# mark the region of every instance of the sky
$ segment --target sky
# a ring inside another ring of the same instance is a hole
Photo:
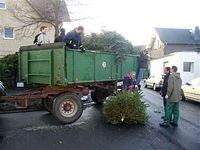
[[[64,23],[64,26],[68,32],[70,30],[79,25],[83,25],[85,28],[85,33],[88,34],[92,32],[100,33],[102,29],[107,30],[116,31],[121,34],[135,45],[142,45],[147,44],[150,39],[152,32],[154,27],[173,28],[188,28],[192,29],[196,26],[200,26],[200,1],[196,0],[81,0],[81,5],[79,6],[68,3],[68,8],[72,18],[88,18],[80,21],[76,21],[68,23]]]

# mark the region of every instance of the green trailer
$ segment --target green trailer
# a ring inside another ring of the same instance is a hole
[[[21,47],[19,57],[20,76],[20,80],[25,82],[28,84],[43,84],[51,86],[67,86],[71,84],[89,83],[93,82],[110,81],[120,79],[122,79],[123,75],[128,72],[137,70],[137,60],[136,56],[126,55],[124,61],[118,65],[116,62],[116,55],[108,52],[92,51],[87,51],[82,53],[78,50],[74,50],[66,49],[65,45],[59,43],[57,44],[50,44],[42,46],[31,46]]]
[[[43,99],[43,103],[46,109],[52,113],[56,118],[65,123],[71,123],[77,120],[81,115],[83,111],[83,103],[80,96],[88,95],[89,91],[93,91],[91,93],[92,100],[97,103],[102,103],[106,97],[112,94],[115,88],[116,82],[123,79],[124,74],[128,73],[131,71],[137,71],[138,64],[137,55],[124,55],[123,59],[120,63],[116,61],[116,54],[108,52],[86,50],[84,53],[79,50],[70,49],[66,48],[65,43],[56,43],[54,44],[49,44],[38,46],[34,45],[21,47],[19,54],[19,78],[22,85],[36,86],[40,90],[39,94],[30,94],[23,97],[23,95],[15,97],[15,100],[20,99],[28,100],[37,99]]]

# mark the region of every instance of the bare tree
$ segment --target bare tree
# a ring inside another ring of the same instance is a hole
[[[42,25],[40,24],[46,23],[51,24],[55,29],[55,35],[56,37],[59,32],[59,28],[62,26],[62,22],[67,21],[65,22],[70,21],[70,19],[68,11],[67,6],[64,0],[19,0],[14,3],[10,4],[9,10],[13,16],[19,22],[15,27],[18,32],[20,31],[20,33],[24,36],[32,36],[35,32],[38,27]]]
[[[19,23],[15,26],[16,31],[23,36],[28,36],[26,37],[32,36],[43,23],[51,24],[54,27],[55,31],[55,37],[59,34],[59,30],[62,26],[63,22],[77,21],[78,20],[87,19],[86,17],[80,18],[70,18],[70,13],[68,10],[68,5],[79,6],[84,6],[84,4],[79,2],[80,1],[72,0],[17,0],[19,1],[15,1],[15,3],[11,3],[9,9],[9,10],[15,19],[16,18]]]

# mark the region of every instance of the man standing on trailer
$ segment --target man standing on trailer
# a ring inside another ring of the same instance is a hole
[[[54,42],[56,43],[57,42],[63,42],[65,35],[65,30],[66,29],[62,28],[60,30],[60,35],[59,36],[55,38]]]
[[[33,43],[37,45],[46,44],[50,43],[50,41],[48,35],[46,34],[47,30],[48,30],[46,26],[41,26],[40,29],[40,33],[36,35],[34,40]]]
[[[78,26],[78,27],[71,31],[67,33],[68,34],[64,37],[64,41],[66,44],[66,46],[72,49],[82,49],[80,50],[85,51],[83,47],[82,42],[81,35],[82,35],[84,31],[84,27],[82,26]]]
[[[137,80],[137,84],[140,90],[140,85],[141,87],[140,83],[143,77],[145,71],[148,70],[149,66],[150,57],[148,53],[148,49],[144,49],[140,54],[139,61],[139,68],[137,78],[136,82]]]

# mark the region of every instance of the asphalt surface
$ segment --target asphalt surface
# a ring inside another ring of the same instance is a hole
[[[102,114],[102,106],[97,106],[93,104],[90,104],[86,107],[82,116],[77,122],[67,125],[60,124],[52,115],[44,111],[38,111],[23,113],[1,114],[0,117],[0,150],[136,150],[182,150],[180,149],[196,150],[200,150],[200,104],[192,102],[181,102],[180,106],[181,110],[181,116],[178,128],[171,127],[166,129],[164,128],[160,128],[158,124],[161,120],[160,117],[163,115],[162,100],[159,94],[151,90],[143,89],[144,95],[143,99],[148,105],[147,111],[149,116],[149,120],[147,126],[133,125],[111,125],[105,122],[105,120]]]

